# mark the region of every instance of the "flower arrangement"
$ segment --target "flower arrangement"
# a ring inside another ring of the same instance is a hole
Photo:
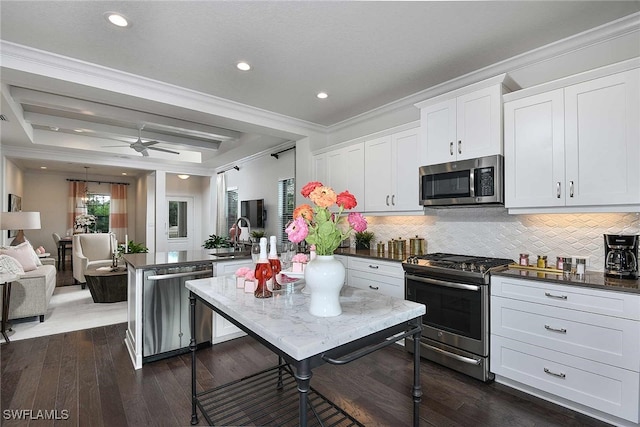
[[[82,214],[75,217],[74,224],[75,229],[87,231],[87,228],[94,225],[96,222],[96,217],[93,215],[86,214]]]
[[[317,255],[332,255],[342,242],[353,229],[358,233],[367,229],[367,221],[360,213],[350,212],[346,217],[347,226],[345,231],[341,225],[345,222],[344,209],[351,210],[357,206],[357,201],[354,195],[345,190],[338,194],[330,187],[326,186],[319,182],[313,181],[306,184],[301,191],[302,196],[311,200],[315,206],[313,207],[308,204],[304,204],[296,207],[293,213],[293,220],[285,230],[291,242],[298,243],[304,240],[311,245],[315,245]],[[334,205],[338,205],[338,213],[333,213],[328,209]]]

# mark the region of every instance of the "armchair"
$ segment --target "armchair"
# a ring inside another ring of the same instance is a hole
[[[109,266],[112,262],[112,256],[116,246],[115,235],[111,233],[94,233],[89,234],[77,234],[73,236],[72,254],[73,272],[74,281],[81,284],[84,290],[86,283],[84,272],[89,268],[94,267]]]

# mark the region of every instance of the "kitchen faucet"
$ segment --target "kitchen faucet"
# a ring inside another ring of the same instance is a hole
[[[239,236],[240,238],[241,232],[240,224],[243,220],[246,223],[247,227],[247,231],[249,235],[248,241],[250,242],[251,229],[251,225],[249,219],[246,217],[240,216],[236,221],[234,225],[236,232],[235,230],[234,241],[234,249],[240,249],[240,241]]]

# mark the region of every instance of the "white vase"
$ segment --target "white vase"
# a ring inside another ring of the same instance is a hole
[[[321,256],[319,254],[315,259],[309,262],[304,270],[305,286],[310,291],[310,301],[309,310],[310,314],[320,317],[330,317],[340,315],[342,311],[339,299],[339,295],[344,283],[345,275],[345,269],[343,264],[332,255]]]

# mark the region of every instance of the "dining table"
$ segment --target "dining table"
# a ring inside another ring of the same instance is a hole
[[[65,270],[66,252],[68,250],[72,251],[73,240],[72,236],[65,236],[60,238],[57,249],[58,253],[58,257],[57,266],[58,270]],[[73,270],[73,264],[72,267]]]

